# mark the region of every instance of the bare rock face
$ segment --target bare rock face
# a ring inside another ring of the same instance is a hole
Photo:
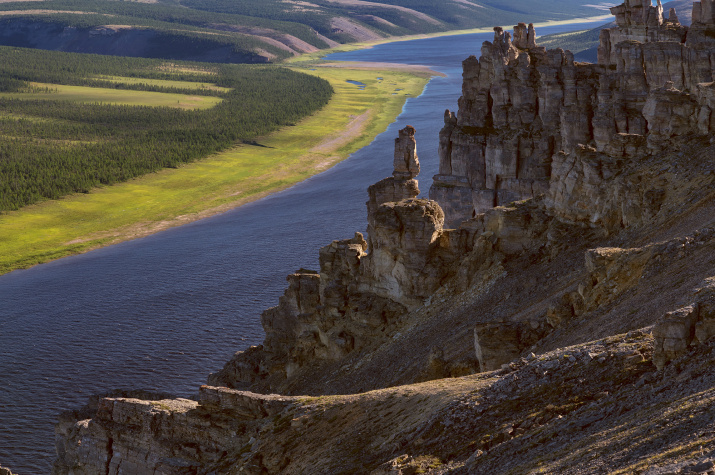
[[[653,329],[653,337],[655,337],[653,362],[660,371],[668,362],[686,354],[691,346],[703,344],[715,335],[715,276],[705,280],[693,293],[693,303],[665,314],[655,325]]]
[[[693,2],[693,7],[692,20],[693,24],[711,25],[715,24],[715,6],[713,0],[704,0],[700,1]]]
[[[670,8],[669,13],[669,15],[667,21],[672,24],[676,26],[680,26],[680,21],[677,15],[676,9],[674,8]]]
[[[527,349],[543,337],[546,331],[542,326],[519,322],[503,322],[497,323],[476,324],[474,331],[474,340],[476,355],[482,372],[500,369],[504,365],[516,359]]]
[[[662,369],[666,362],[676,358],[685,354],[689,346],[693,339],[694,330],[694,326],[698,318],[696,306],[686,306],[672,312],[668,312],[656,325],[653,330],[653,335],[655,339],[653,361],[658,369]]]
[[[416,151],[415,129],[411,126],[408,126],[399,131],[399,136],[395,140],[394,170],[392,175],[397,179],[410,179],[415,177],[419,174],[420,168],[419,162]]]
[[[407,307],[418,306],[420,301],[428,297],[438,288],[441,275],[427,274],[423,272],[431,256],[432,248],[439,245],[439,239],[442,233],[443,212],[435,202],[426,200],[410,199],[397,202],[389,202],[381,205],[373,217],[373,233],[370,238],[371,248],[371,257],[366,263],[364,277],[359,285],[361,289],[372,291],[379,295],[401,303]]]
[[[359,232],[351,239],[336,241],[320,249],[320,272],[301,270],[287,277],[289,285],[277,306],[266,310],[261,317],[266,337],[263,345],[238,354],[219,372],[210,376],[209,383],[243,388],[256,381],[267,380],[273,386],[292,377],[302,367],[318,361],[336,361],[374,341],[397,327],[403,314],[423,304],[442,284],[446,276],[455,271],[448,265],[470,249],[475,238],[455,242],[443,229],[444,214],[437,202],[415,198],[420,193],[415,177],[419,171],[414,127],[408,126],[400,132],[395,144],[393,175],[369,187],[367,204],[368,218],[368,240]]]
[[[500,28],[496,28],[494,41],[484,43],[480,60],[473,56],[463,62],[463,94],[459,101],[459,112],[456,116],[448,111],[445,115],[445,126],[440,134],[440,174],[435,177],[429,196],[441,204],[445,210],[447,227],[456,227],[463,221],[490,208],[542,194],[547,192],[553,154],[561,150],[564,136],[569,144],[586,140],[589,129],[575,112],[581,109],[588,114],[592,107],[590,98],[595,92],[595,83],[588,77],[593,75],[591,71],[577,71],[571,54],[560,50],[548,51],[536,45],[533,25],[520,24],[515,27],[514,39]],[[566,130],[561,131],[562,115]]]
[[[711,338],[715,336],[715,276],[705,280],[701,286],[694,291],[694,296],[698,303],[699,320],[695,327],[695,338],[699,344],[703,344]]]
[[[479,362],[481,371],[489,371],[499,369],[501,365],[509,362],[515,359],[520,355],[524,348],[520,340],[520,333],[521,325],[514,323],[504,323],[500,324],[493,323],[489,324],[476,325],[474,332],[474,340],[476,355]]]
[[[698,104],[692,96],[675,88],[673,82],[667,82],[664,86],[651,91],[643,109],[643,114],[649,126],[648,144],[650,149],[667,148],[670,144],[672,138],[683,135],[697,128],[698,110]]]
[[[590,310],[609,303],[630,288],[636,285],[642,276],[645,267],[653,255],[654,249],[650,247],[629,249],[613,248],[600,248],[588,250],[585,257],[586,267],[590,274],[590,281],[579,287],[579,292],[584,300],[584,310]]]
[[[287,277],[289,285],[277,306],[265,311],[261,318],[267,336],[263,345],[235,355],[220,372],[209,376],[210,384],[241,388],[262,381],[272,389],[290,381],[304,367],[321,362],[337,361],[397,331],[405,314],[425,304],[448,281],[452,290],[464,290],[478,280],[481,273],[492,267],[499,267],[504,259],[540,249],[545,243],[550,220],[542,205],[530,202],[508,207],[491,208],[454,229],[444,229],[445,214],[435,201],[416,198],[419,192],[414,176],[418,169],[414,128],[406,127],[395,142],[395,173],[368,188],[368,237],[358,233],[351,239],[336,241],[320,250],[320,272],[301,270]],[[509,52],[511,46],[506,35],[500,47]],[[526,44],[530,44],[529,30],[525,26]]]
[[[669,291],[683,297],[653,327],[652,335],[625,345],[617,336],[606,353],[601,343],[591,344],[588,351],[543,359],[523,356],[565,336],[570,329],[602,323],[600,312],[615,308],[645,290],[644,278],[669,272],[672,255],[685,256],[701,245],[699,257],[706,255],[715,232],[706,227],[689,236],[629,247],[622,241],[630,236],[669,235],[672,215],[683,210],[686,220],[707,220],[712,186],[713,135],[715,131],[715,23],[712,0],[695,2],[693,27],[681,26],[674,11],[664,20],[662,6],[653,7],[648,0],[629,0],[613,9],[618,27],[602,32],[598,65],[576,63],[569,52],[539,48],[533,25],[518,24],[513,36],[496,27],[493,42],[483,43],[481,59],[472,56],[463,62],[463,89],[458,114],[446,111],[439,144],[440,167],[427,201],[419,198],[415,128],[405,127],[395,142],[393,174],[368,188],[367,234],[334,241],[319,250],[319,271],[301,269],[287,277],[288,285],[278,304],[260,317],[266,333],[264,344],[238,353],[201,388],[199,401],[127,394],[99,399],[90,409],[63,416],[57,426],[58,456],[55,473],[229,473],[238,466],[247,473],[282,473],[291,463],[284,446],[269,448],[272,437],[289,427],[303,428],[300,399],[237,390],[297,392],[313,383],[316,370],[323,384],[351,378],[390,360],[396,348],[424,349],[411,375],[413,381],[468,374],[475,370],[474,355],[482,371],[500,369],[509,374],[495,386],[500,397],[524,389],[522,376],[548,382],[559,371],[574,385],[572,368],[592,367],[583,383],[593,381],[592,374],[613,375],[607,361],[618,353],[617,366],[629,365],[645,374],[652,339],[654,364],[666,375],[669,361],[712,347],[715,336],[715,277],[708,278],[689,295],[677,285]],[[371,447],[390,453],[376,473],[429,468],[422,458],[394,457],[416,434],[399,441],[390,434]],[[522,300],[532,284],[538,293],[525,310],[498,281],[522,265],[550,270],[563,264],[567,270],[539,279],[512,280]],[[468,360],[450,359],[453,334],[432,343],[432,333],[416,333],[443,325],[443,319],[467,329],[467,340],[474,337]],[[480,449],[464,463],[476,473],[496,473],[501,469],[479,470]],[[637,388],[651,379],[624,378],[624,385]],[[503,437],[519,437],[521,428],[514,425]],[[327,406],[315,404],[316,418],[322,419]],[[365,439],[356,438],[360,451],[369,446]],[[587,247],[584,264],[573,264]],[[695,282],[712,273],[699,269]],[[644,226],[649,223],[665,224],[661,230]],[[523,366],[529,368],[516,378],[514,371]],[[472,446],[474,430],[470,429],[466,440]],[[489,414],[492,406],[484,406],[479,413]],[[572,425],[576,433],[588,425]],[[547,297],[540,293],[546,280]]]
[[[643,204],[641,197],[628,197],[621,207],[623,196],[613,196],[611,183],[634,161],[668,148],[676,137],[691,134],[708,136],[715,131],[713,82],[715,33],[711,0],[695,4],[701,11],[690,29],[680,24],[674,11],[664,20],[662,5],[652,6],[649,0],[630,0],[611,9],[618,27],[601,31],[598,65],[575,63],[572,54],[559,49],[547,51],[536,44],[533,27],[522,23],[514,27],[514,37],[497,27],[493,42],[484,42],[479,60],[473,56],[463,61],[463,89],[458,114],[446,111],[439,145],[440,167],[429,194],[444,209],[446,228],[457,228],[460,223],[491,208],[545,194],[547,208],[561,220],[608,227],[627,225],[649,214],[636,212]],[[593,203],[610,203],[595,210]]]
[[[69,412],[62,415],[56,427],[58,438],[58,457],[53,472],[59,474],[92,475],[100,473],[118,474],[123,473],[135,474],[226,473],[228,468],[221,464],[228,454],[234,455],[260,437],[260,427],[276,420],[296,402],[296,398],[258,394],[208,386],[201,386],[198,401],[183,399],[142,399],[127,397],[109,397],[100,399],[95,406],[83,409],[88,419],[77,420],[78,413]]]

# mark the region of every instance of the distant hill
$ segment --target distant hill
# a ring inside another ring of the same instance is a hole
[[[378,39],[385,37],[511,24],[592,16],[603,13],[603,7],[589,4],[589,0],[544,0],[536,4],[513,0],[447,0],[436,2],[429,0],[240,0],[147,0],[143,1],[79,0],[13,1],[0,1],[0,45],[18,46],[65,51],[219,62],[271,62],[343,43]]]
[[[606,28],[611,28],[615,26],[615,22],[610,22],[593,29],[567,33],[561,33],[541,36],[537,41],[539,46],[543,46],[548,49],[561,48],[573,52],[575,60],[583,62],[596,62],[600,31]]]
[[[605,28],[611,28],[615,26],[615,22],[611,22],[593,29],[567,33],[563,33],[541,36],[538,41],[539,45],[549,49],[556,48],[561,48],[572,51],[576,60],[584,62],[597,62],[597,50],[600,31]],[[667,18],[669,14],[670,8],[675,8],[680,22],[685,25],[689,26],[692,21],[692,8],[693,0],[676,0],[663,4],[665,17]]]

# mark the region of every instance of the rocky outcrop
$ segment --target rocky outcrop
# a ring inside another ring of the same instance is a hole
[[[393,175],[369,187],[367,204],[368,218],[368,240],[359,232],[351,239],[333,242],[320,250],[320,272],[302,270],[288,277],[289,285],[278,306],[265,311],[261,318],[267,336],[263,345],[236,355],[222,371],[210,377],[209,383],[240,387],[262,380],[268,381],[272,387],[293,376],[299,368],[318,361],[336,361],[394,332],[407,312],[422,305],[455,271],[451,265],[464,253],[471,251],[474,239],[460,239],[443,230],[444,214],[437,202],[416,198],[420,191],[415,177],[419,172],[414,128],[409,126],[400,131],[395,143]]]
[[[483,44],[481,60],[473,56],[464,61],[464,86],[458,114],[447,111],[440,139],[440,168],[428,200],[419,199],[415,129],[406,127],[395,141],[393,174],[368,188],[367,231],[320,248],[319,271],[301,269],[287,277],[288,287],[276,306],[262,313],[265,342],[238,354],[201,389],[199,401],[126,394],[100,398],[90,409],[63,416],[58,426],[58,473],[320,473],[353,472],[398,473],[439,467],[476,473],[531,473],[544,468],[557,473],[582,473],[584,460],[603,457],[593,469],[642,471],[682,450],[687,463],[706,455],[690,439],[696,422],[704,444],[712,443],[712,365],[715,361],[715,285],[711,274],[715,261],[713,141],[715,23],[707,17],[712,1],[702,3],[692,28],[682,27],[673,12],[664,20],[662,7],[635,0],[613,8],[618,24],[602,36],[599,64],[578,64],[568,52],[539,48],[533,26],[517,25],[513,37],[497,27],[494,41]],[[304,398],[248,393],[236,388],[262,392],[357,395]],[[691,389],[689,408],[682,408],[683,389]],[[690,416],[674,423],[681,408]],[[604,443],[603,433],[617,434]]]
[[[658,369],[663,369],[666,363],[686,354],[691,346],[703,344],[715,335],[715,276],[705,280],[699,287],[695,289],[692,296],[693,302],[676,310],[667,313],[655,323],[653,334],[655,340],[653,361]]]
[[[262,436],[261,427],[279,417],[297,402],[296,398],[272,395],[263,395],[207,386],[201,386],[198,401],[183,399],[141,399],[129,397],[112,397],[102,398],[79,412],[69,412],[62,415],[56,429],[58,437],[58,458],[53,471],[58,474],[133,474],[226,473],[226,468],[221,468],[225,456],[238,454]],[[78,420],[80,413],[88,417]]]
[[[695,24],[711,25],[715,23],[715,3],[711,0],[704,0],[693,2],[692,21]]]
[[[520,357],[522,353],[533,345],[548,333],[548,329],[540,322],[490,322],[488,323],[479,323],[475,326],[474,335],[474,341],[476,356],[482,372],[497,370],[503,366]]]
[[[661,9],[636,0],[613,8],[617,25],[602,35],[599,64],[576,63],[569,52],[538,47],[533,25],[518,24],[513,36],[496,27],[493,42],[484,42],[481,58],[465,59],[463,91],[457,115],[447,110],[439,144],[440,170],[429,193],[433,201],[417,199],[419,192],[415,177],[419,171],[414,128],[404,128],[395,142],[393,175],[369,187],[367,235],[333,243],[322,250],[320,272],[303,272],[289,277],[290,285],[279,305],[262,316],[267,335],[264,346],[238,358],[211,379],[211,383],[242,387],[238,375],[248,384],[265,378],[273,388],[313,361],[337,361],[382,339],[402,326],[402,316],[426,303],[437,289],[466,290],[488,266],[500,266],[505,259],[531,253],[557,255],[563,229],[579,229],[582,235],[604,237],[654,220],[671,192],[668,179],[658,177],[659,171],[644,173],[640,163],[665,151],[683,137],[698,137],[706,141],[715,129],[713,71],[709,58],[715,42],[706,32],[715,30],[715,24],[696,23],[691,29],[678,24],[673,14],[664,20]],[[553,302],[538,325],[541,333],[608,303],[635,283],[652,249],[601,249],[590,251],[585,262],[592,279]],[[487,326],[475,334],[478,358],[483,369],[495,367],[531,346],[533,340],[492,351],[493,334],[518,331]],[[261,364],[246,364],[262,351]]]
[[[654,8],[647,0],[630,0],[612,9],[618,26],[601,32],[598,64],[575,63],[570,53],[559,49],[547,51],[536,44],[533,26],[516,25],[513,38],[500,28],[495,28],[494,42],[485,42],[479,59],[473,56],[463,62],[463,90],[458,113],[445,112],[445,125],[440,134],[440,168],[429,195],[444,208],[446,227],[458,227],[461,222],[496,206],[544,194],[553,214],[566,221],[587,222],[607,227],[622,226],[621,219],[630,220],[629,210],[618,210],[614,202],[609,209],[594,210],[590,204],[616,200],[633,209],[648,205],[638,197],[628,197],[633,203],[622,203],[624,196],[604,196],[603,189],[631,162],[668,147],[673,137],[694,134],[709,135],[715,130],[713,115],[713,52],[715,24],[707,13],[696,16],[697,20],[690,28],[680,25],[674,12],[664,20],[662,4]],[[698,7],[709,13],[711,8],[709,0]]]
[[[414,128],[409,126],[401,131],[395,143],[393,176],[384,179],[368,188],[367,214],[368,228],[367,241],[360,232],[351,239],[336,241],[320,249],[320,271],[302,270],[287,277],[289,285],[277,306],[265,311],[260,318],[267,335],[262,345],[236,354],[221,371],[209,377],[209,384],[243,388],[258,383],[274,389],[291,380],[301,369],[315,364],[338,361],[369,346],[378,344],[399,330],[407,313],[428,303],[435,292],[446,285],[453,291],[462,291],[481,279],[481,275],[492,267],[499,267],[505,258],[540,249],[545,243],[549,220],[541,205],[529,202],[510,208],[495,208],[477,216],[457,229],[443,229],[444,212],[435,201],[418,199],[418,184],[414,178],[419,171]],[[526,31],[524,41],[530,41]],[[449,373],[462,371],[452,368]],[[426,372],[436,374],[433,368]]]

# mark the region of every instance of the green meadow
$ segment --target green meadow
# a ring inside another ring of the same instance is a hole
[[[73,193],[89,193],[97,187],[111,185],[166,168],[175,168],[268,134],[314,113],[326,105],[334,92],[329,83],[319,78],[276,66],[179,64],[185,71],[176,72],[176,62],[130,58],[50,52],[30,49],[0,47],[0,135],[4,140],[0,141],[0,213],[17,210],[42,201],[57,199]]]
[[[55,101],[60,100],[84,103],[137,106],[164,107],[171,107],[183,109],[205,109],[213,107],[222,101],[221,97],[209,96],[202,96],[172,93],[132,90],[66,85],[60,85],[31,82],[31,92],[10,92],[0,93],[0,98]],[[151,81],[135,79],[135,84],[148,83]],[[167,82],[181,84],[181,81],[159,81],[155,80],[152,82]],[[191,84],[184,87],[195,87]]]
[[[43,201],[0,215],[0,273],[27,267],[61,257],[144,235],[223,211],[289,186],[331,166],[372,141],[375,135],[385,130],[401,111],[407,97],[420,95],[431,74],[424,71],[357,69],[326,66],[298,70],[328,80],[335,91],[328,104],[316,113],[295,123],[257,139],[211,155],[201,160],[141,176],[122,183],[94,188],[88,193],[71,194],[60,199]],[[362,82],[367,86],[362,90],[347,80]],[[385,151],[387,160],[392,151]],[[403,89],[395,94],[396,87]]]

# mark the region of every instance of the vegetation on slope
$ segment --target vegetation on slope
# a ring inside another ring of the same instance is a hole
[[[168,90],[194,94],[220,96],[223,100],[213,108],[200,110],[180,110],[174,107],[127,106],[51,99],[52,93],[36,87],[25,93],[0,98],[0,133],[5,139],[0,146],[0,210],[13,210],[44,199],[55,199],[72,192],[88,192],[92,187],[111,184],[167,167],[175,167],[227,148],[239,141],[250,141],[281,126],[290,124],[324,106],[332,95],[332,88],[326,81],[285,69],[235,65],[216,67],[213,72],[215,82],[231,91],[147,85],[115,83],[95,76],[123,73],[154,78],[173,78],[173,72],[162,72],[163,62],[145,60],[134,62],[118,58],[65,54],[58,56],[39,51],[3,48],[0,52],[3,75],[12,79],[4,88],[21,90],[26,81],[41,81],[65,84],[111,85],[116,88]],[[183,72],[180,77],[201,80],[205,76]]]
[[[0,4],[0,44],[48,49],[176,59],[197,59],[219,62],[261,62],[281,60],[291,56],[341,43],[392,36],[514,24],[519,21],[563,20],[600,14],[602,10],[589,5],[587,1],[548,0],[535,5],[509,0],[477,3],[453,0],[443,2],[395,0],[381,0],[376,2],[319,0],[311,2],[294,2],[275,0],[247,0],[239,2],[224,0],[184,0],[177,2],[162,1],[155,3],[86,0],[49,0],[41,2],[8,2]],[[117,43],[133,43],[131,48],[118,48]]]
[[[599,42],[599,37],[601,30],[614,27],[615,23],[611,22],[592,29],[573,32],[552,34],[543,36],[538,39],[538,44],[549,49],[560,48],[571,51],[574,55],[575,60],[586,62],[597,62],[597,50]]]
[[[21,209],[0,214],[0,274],[121,241],[134,238],[214,214],[291,185],[327,168],[367,144],[390,124],[401,111],[407,97],[419,95],[427,81],[429,74],[417,74],[413,71],[359,70],[327,67],[301,70],[329,81],[335,92],[328,104],[316,113],[268,135],[208,156],[202,160],[142,176],[123,183],[94,189],[88,194],[73,194],[58,200],[44,201]],[[354,80],[366,84],[363,90],[346,81]],[[395,82],[403,90],[395,94]]]

